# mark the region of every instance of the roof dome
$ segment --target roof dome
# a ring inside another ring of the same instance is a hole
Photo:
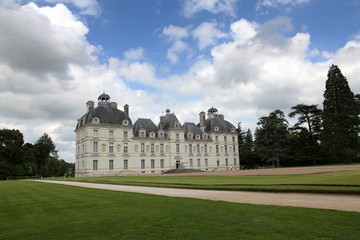
[[[201,129],[198,126],[191,122],[185,122],[183,126],[182,125],[183,130],[187,133],[192,133],[194,136],[198,134],[201,135],[202,133]]]
[[[208,113],[217,113],[218,111],[216,108],[212,107],[208,110]]]
[[[108,94],[102,93],[104,94],[101,94],[98,98],[99,101],[107,101],[111,98],[110,97]]]
[[[87,115],[85,124],[89,123],[93,123],[94,118],[97,118],[101,124],[114,124],[123,125],[124,121],[124,120],[128,120],[128,125],[132,124],[131,120],[128,115],[127,115],[122,111],[118,109],[110,107],[110,105],[102,105],[97,107],[90,111]]]

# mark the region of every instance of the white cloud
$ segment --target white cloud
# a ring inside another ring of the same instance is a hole
[[[257,3],[256,7],[258,10],[262,8],[274,8],[284,6],[291,6],[291,7],[302,4],[310,2],[312,0],[259,0]]]
[[[213,22],[205,22],[201,24],[198,27],[192,31],[193,36],[198,42],[198,46],[200,50],[202,50],[210,46],[216,45],[217,39],[225,38],[228,36],[227,35],[216,28],[217,23]]]
[[[217,14],[222,13],[227,14],[232,16],[236,15],[234,10],[236,5],[234,4],[239,0],[184,0],[183,3],[183,10],[182,10],[185,17],[191,17],[195,14],[202,11],[206,11],[211,13],[213,14]]]
[[[124,58],[128,60],[142,60],[144,57],[144,49],[140,47],[134,49],[130,49],[124,52]]]
[[[177,64],[179,60],[179,56],[190,49],[183,39],[188,37],[189,35],[189,26],[187,27],[179,27],[171,25],[168,26],[163,28],[162,35],[171,45],[169,49],[167,51],[167,60],[168,58],[170,60],[172,64]]]
[[[97,1],[98,0],[45,0],[46,2],[53,3],[61,3],[74,5],[76,7],[80,9],[80,14],[85,15],[90,15],[97,16],[101,14],[101,8]]]

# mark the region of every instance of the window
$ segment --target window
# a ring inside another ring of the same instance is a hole
[[[215,136],[215,141],[218,141],[218,136]]]
[[[192,133],[188,133],[187,135],[188,139],[192,139]]]
[[[189,159],[189,166],[192,167],[193,167],[193,159]]]
[[[159,136],[161,137],[159,138],[164,138],[164,133],[161,132]]]
[[[197,153],[200,153],[200,144],[197,144],[196,148],[197,146]]]
[[[205,143],[204,148],[204,152],[207,153],[208,153],[207,146]]]
[[[124,120],[123,123],[123,125],[128,125],[129,121],[128,123],[128,120]]]
[[[225,161],[226,166],[228,166],[228,158],[226,158]]]
[[[82,152],[84,155],[85,151],[85,145],[83,143],[82,148]]]
[[[189,152],[191,155],[192,151],[192,144],[189,144]]]
[[[176,134],[176,140],[179,140],[179,134]]]
[[[98,137],[98,130],[93,130],[93,135],[94,137]]]
[[[124,153],[127,153],[128,151],[128,143],[124,143]]]
[[[223,146],[225,147],[225,153],[229,152],[228,151],[227,145]]]
[[[93,142],[93,152],[98,152],[98,142]]]
[[[214,129],[214,131],[219,131],[219,127],[217,126],[215,126]]]
[[[205,133],[203,136],[204,141],[205,140],[207,140],[207,135]]]
[[[128,168],[128,161],[126,158],[124,161],[124,169],[127,170]]]
[[[128,138],[128,132],[126,131],[123,132],[123,137],[126,138]]]
[[[216,145],[216,153],[219,153],[219,145]]]
[[[153,159],[151,159],[151,168],[154,169],[155,167],[155,160]]]
[[[197,166],[200,167],[201,165],[201,160],[199,159],[197,159]]]
[[[141,153],[144,153],[145,151],[145,143],[141,143]]]
[[[140,132],[140,137],[145,137],[145,132],[143,131]]]
[[[217,166],[220,166],[220,160],[217,160]]]
[[[237,162],[235,157],[234,160],[234,165],[237,165]]]
[[[224,136],[224,140],[226,143],[227,140],[227,136]]]
[[[109,130],[109,137],[112,138],[114,137],[114,131],[113,130]]]
[[[180,145],[178,144],[176,144],[176,152],[179,153],[180,151]]]
[[[196,139],[200,139],[200,135],[198,133],[196,136]]]
[[[109,142],[109,153],[113,153],[114,151],[114,143],[113,142]]]
[[[141,159],[141,169],[145,169],[145,159]]]
[[[164,159],[160,159],[160,168],[164,168]]]
[[[205,162],[205,166],[208,167],[208,159],[206,157]]]
[[[114,168],[114,161],[113,160],[109,160],[109,170],[113,170]]]
[[[236,153],[236,148],[234,144],[233,147],[233,152]]]
[[[154,138],[155,137],[155,133],[153,132],[151,132],[150,135],[151,138]]]
[[[234,143],[235,141],[235,137],[233,135],[232,140]]]
[[[154,143],[151,143],[151,153],[154,153]]]
[[[93,160],[93,170],[98,170],[98,160]]]
[[[162,144],[160,144],[160,153],[163,153],[164,151],[164,145]]]

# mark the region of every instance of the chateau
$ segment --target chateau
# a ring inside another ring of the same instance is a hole
[[[172,169],[197,169],[205,171],[234,170],[239,168],[239,160],[237,134],[234,125],[224,119],[224,115],[218,114],[218,110],[212,107],[207,111],[207,118],[205,112],[199,112],[199,123],[186,122],[181,124],[174,113],[167,109],[165,115],[161,116],[157,126],[151,119],[139,118],[133,124],[129,112],[129,105],[125,105],[122,112],[117,106],[116,102],[110,102],[110,96],[104,93],[98,97],[98,104],[96,108],[93,101],[87,101],[86,106],[86,113],[79,119],[75,130],[76,136],[76,162],[75,173],[76,177],[133,175],[138,174],[159,174]]]

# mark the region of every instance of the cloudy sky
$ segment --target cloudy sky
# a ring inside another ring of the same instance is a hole
[[[70,162],[74,162],[74,130],[77,121],[85,112],[85,103],[89,100],[95,101],[104,90],[121,109],[124,104],[130,104],[130,117],[134,123],[138,117],[150,118],[157,124],[160,115],[168,108],[175,113],[180,121],[198,122],[198,113],[213,106],[235,125],[240,121],[243,129],[255,130],[257,119],[276,109],[281,109],[287,114],[290,108],[298,103],[322,105],[327,71],[331,64],[337,64],[347,78],[353,93],[360,93],[360,0],[134,0],[128,1],[106,0],[58,0],[32,1],[0,0],[0,128],[19,129],[24,135],[26,141],[34,143],[43,133],[48,133],[56,144],[60,157]]]

